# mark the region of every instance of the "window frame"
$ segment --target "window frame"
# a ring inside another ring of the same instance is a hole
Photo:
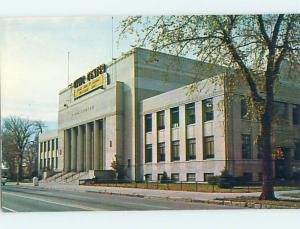
[[[152,114],[146,114],[145,117],[145,133],[153,132],[152,131]]]
[[[161,130],[165,129],[165,112],[164,110],[162,111],[157,112],[157,130]],[[162,119],[159,117],[163,117]],[[159,122],[162,121],[162,123]]]
[[[178,107],[174,107],[170,109],[171,117],[171,128],[176,128],[180,126],[179,119],[180,121],[179,107],[177,106]],[[175,118],[177,122],[174,122],[174,116],[178,116]]]
[[[216,158],[215,157],[215,152],[214,141],[214,137],[213,135],[211,136],[204,136],[203,139],[203,160],[212,159]],[[209,155],[208,153],[207,153],[208,149],[210,149]],[[208,148],[208,146],[209,146],[211,147]]]
[[[186,177],[187,182],[196,182],[196,173],[188,173],[187,172]],[[189,175],[193,175],[195,177],[191,180],[190,180]]]
[[[176,161],[180,161],[180,141],[178,140],[174,140],[176,141],[172,141],[171,144],[171,162]],[[176,158],[175,155],[176,157],[174,148],[175,146],[178,150],[178,154]]]
[[[252,141],[251,134],[242,134],[241,137],[241,145],[242,159],[253,159],[252,144],[251,145]],[[248,138],[247,142],[245,142],[246,138]],[[248,150],[246,153],[245,150],[246,150],[248,149]]]
[[[203,117],[203,122],[207,122],[215,120],[214,119],[214,109],[213,98],[210,98],[206,99],[202,101]],[[208,108],[207,104],[208,104],[209,100],[211,105],[211,110],[207,110]],[[210,118],[208,114],[211,114],[211,116]]]
[[[145,147],[145,163],[152,163],[153,159],[153,151],[152,144],[146,144]],[[149,151],[151,148],[151,154],[150,154],[149,153],[148,149]],[[149,158],[149,154],[150,156],[150,160]]]
[[[186,125],[192,125],[196,123],[196,119],[195,106],[195,102],[191,102],[193,103],[185,104],[185,115]]]
[[[165,162],[166,160],[165,146],[165,142],[161,142],[157,144],[157,162]]]
[[[196,160],[196,139],[194,138],[189,138],[191,139],[186,139],[186,159],[187,161],[192,160]],[[190,151],[189,150],[192,148],[194,152],[193,153],[192,155]],[[191,145],[191,148],[190,147]]]

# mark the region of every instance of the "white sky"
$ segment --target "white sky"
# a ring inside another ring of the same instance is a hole
[[[70,82],[86,73],[100,64],[110,62],[112,57],[112,19],[110,16],[92,17],[19,17],[5,18],[2,22],[4,30],[0,45],[1,51],[2,98],[2,117],[6,117],[10,115],[17,115],[25,118],[41,120],[49,122],[57,122],[58,95],[59,91],[67,86],[67,52],[70,51]],[[123,48],[117,48],[115,43],[114,48],[115,57],[119,57],[121,49],[125,51],[131,48],[127,45],[119,46]],[[117,25],[118,17],[114,21],[114,28]],[[116,40],[117,33],[115,32],[114,39]]]

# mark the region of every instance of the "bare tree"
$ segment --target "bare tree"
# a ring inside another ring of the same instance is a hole
[[[273,188],[272,147],[271,142],[272,120],[272,116],[274,96],[274,91],[280,76],[281,66],[284,61],[288,63],[288,67],[293,71],[299,71],[300,29],[300,15],[237,15],[215,16],[158,16],[146,17],[138,16],[128,17],[123,20],[119,27],[121,39],[132,34],[136,37],[135,45],[149,47],[156,51],[166,51],[178,55],[188,55],[196,57],[198,60],[229,67],[237,71],[242,81],[244,81],[248,87],[249,92],[253,108],[258,115],[261,125],[261,129],[263,157],[263,185],[260,199],[275,199]]]
[[[16,167],[17,171],[17,182],[23,179],[23,166],[26,161],[26,166],[32,167],[27,163],[32,163],[34,157],[36,161],[38,138],[38,133],[43,131],[44,124],[39,121],[33,121],[12,116],[3,120],[3,147],[3,151],[4,159],[7,164],[11,164],[11,170],[14,166],[14,160],[17,165]]]

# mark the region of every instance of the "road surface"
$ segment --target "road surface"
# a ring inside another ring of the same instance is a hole
[[[196,203],[159,199],[151,199],[125,196],[104,194],[88,192],[80,192],[70,191],[52,190],[34,187],[25,187],[13,185],[2,186],[2,210],[5,212],[47,212],[70,211],[116,211],[120,210],[124,211],[137,210],[186,210],[209,209],[232,209],[237,207],[210,204]]]

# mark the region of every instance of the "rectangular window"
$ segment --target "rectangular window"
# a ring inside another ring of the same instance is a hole
[[[165,111],[159,111],[161,112],[157,112],[157,126],[158,130],[165,129]]]
[[[187,139],[186,154],[186,160],[192,160],[196,159],[196,142],[195,138],[191,139]]]
[[[288,120],[288,104],[283,102],[274,102],[274,117],[275,121],[278,120],[276,121]]]
[[[180,154],[179,147],[180,145],[178,140],[176,141],[172,141],[171,146],[171,161],[179,161],[180,159]]]
[[[47,168],[50,169],[50,158],[48,158],[47,161]]]
[[[56,138],[56,150],[58,150],[58,138]]]
[[[171,108],[171,124],[172,128],[179,127],[179,107],[173,107],[175,108]]]
[[[214,176],[214,173],[204,173],[204,182],[208,182],[209,177],[210,177]]]
[[[48,151],[50,151],[50,140],[48,140],[48,145],[47,143]]]
[[[196,180],[196,174],[194,173],[187,173],[187,182],[195,182]]]
[[[207,136],[209,137],[204,137],[204,159],[209,159],[214,158],[214,137],[212,136]]]
[[[293,105],[293,125],[300,125],[300,106],[298,105]]]
[[[212,98],[204,100],[203,101],[203,113],[204,117],[203,118],[204,122],[213,120],[214,118],[213,106],[213,102]]]
[[[51,163],[51,169],[54,169],[54,158],[52,156]]]
[[[191,104],[186,104],[185,107],[186,123],[186,125],[194,124],[195,122],[195,103],[189,103]]]
[[[300,160],[300,139],[295,139],[295,143],[294,141],[295,146],[295,150],[294,153],[295,151],[294,156],[295,160]]]
[[[46,165],[47,161],[48,160],[44,159],[44,168],[48,167],[47,166],[47,163]]]
[[[248,119],[246,120],[250,119],[248,109],[248,104],[246,98],[243,96],[242,95],[240,104],[241,108],[241,118],[244,119]]]
[[[150,162],[152,162],[152,144],[148,144],[146,145],[145,154],[146,152],[145,159],[145,163]]]
[[[145,116],[145,131],[147,132],[151,132],[152,130],[152,114],[148,114],[146,115]]]
[[[44,143],[44,152],[46,152],[46,140]]]
[[[145,181],[147,182],[152,181],[152,174],[145,174]]]
[[[40,169],[44,168],[43,167],[43,159],[40,159]]]
[[[173,173],[172,172],[171,177],[172,182],[178,182],[179,180],[179,173]]]
[[[245,134],[243,134],[242,137],[242,158],[245,159],[252,159],[252,155],[251,142],[251,135]]]
[[[56,157],[55,167],[57,170],[58,166],[58,157]]]
[[[163,161],[165,161],[165,144],[164,142],[162,143],[158,143],[157,150],[157,160],[158,162]]]
[[[40,143],[40,152],[43,152],[43,145],[44,144]]]
[[[52,144],[51,149],[53,152],[54,148],[54,139],[52,139]]]
[[[262,145],[263,141],[262,143],[262,137],[261,136],[257,136],[257,157],[258,159],[262,159],[263,151]]]

